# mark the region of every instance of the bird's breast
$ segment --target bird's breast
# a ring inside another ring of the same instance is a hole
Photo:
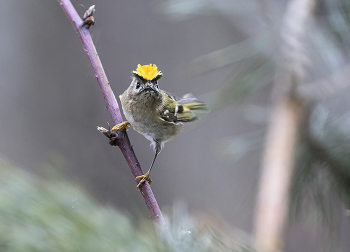
[[[137,132],[142,134],[148,139],[156,139],[161,142],[166,142],[170,140],[182,131],[182,123],[170,123],[162,119],[159,114],[158,107],[162,104],[160,100],[156,100],[151,97],[147,99],[124,99],[121,97],[123,111],[126,118],[133,127]]]

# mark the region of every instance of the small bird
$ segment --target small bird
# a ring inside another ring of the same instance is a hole
[[[134,179],[142,179],[137,186],[138,189],[145,181],[152,182],[149,176],[157,156],[164,146],[164,143],[169,141],[181,132],[184,122],[191,122],[197,119],[196,115],[193,111],[203,111],[207,110],[207,106],[202,102],[198,100],[191,94],[185,94],[180,100],[169,93],[164,91],[159,88],[158,81],[163,75],[158,69],[155,64],[145,65],[141,66],[139,63],[136,70],[132,72],[132,81],[129,87],[123,94],[119,96],[122,104],[123,111],[127,121],[113,127],[111,131],[125,128],[129,129],[129,122],[133,128],[147,139],[151,141],[151,146],[155,153],[153,161],[150,168],[146,174],[137,177]]]

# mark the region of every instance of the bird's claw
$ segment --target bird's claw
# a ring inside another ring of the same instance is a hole
[[[141,179],[137,186],[137,188],[138,188],[143,185],[147,180],[150,185],[152,182],[152,181],[149,176],[150,176],[150,172],[148,171],[146,174],[139,176],[136,177],[135,180],[140,179]]]
[[[118,131],[124,129],[128,130],[129,128],[130,130],[130,123],[128,121],[124,121],[126,122],[123,122],[114,126],[110,131],[115,131],[113,130]]]

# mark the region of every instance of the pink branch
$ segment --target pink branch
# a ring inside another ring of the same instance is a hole
[[[89,26],[85,25],[83,21],[79,16],[70,0],[58,0],[63,9],[75,30],[78,34],[92,66],[96,78],[101,90],[113,123],[115,125],[123,122],[122,116],[114,94],[111,88],[95,47],[92,40],[89,30]],[[170,242],[173,241],[157,202],[149,184],[146,183],[140,187],[140,191],[144,199],[146,205],[150,213],[150,215],[160,235]],[[118,132],[118,146],[122,152],[131,171],[134,177],[139,176],[144,174],[138,161],[131,145],[127,134],[125,130],[123,130]]]

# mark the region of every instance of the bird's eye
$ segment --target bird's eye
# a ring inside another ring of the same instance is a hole
[[[136,87],[136,89],[139,89],[140,88],[140,84],[141,83],[137,82]]]

